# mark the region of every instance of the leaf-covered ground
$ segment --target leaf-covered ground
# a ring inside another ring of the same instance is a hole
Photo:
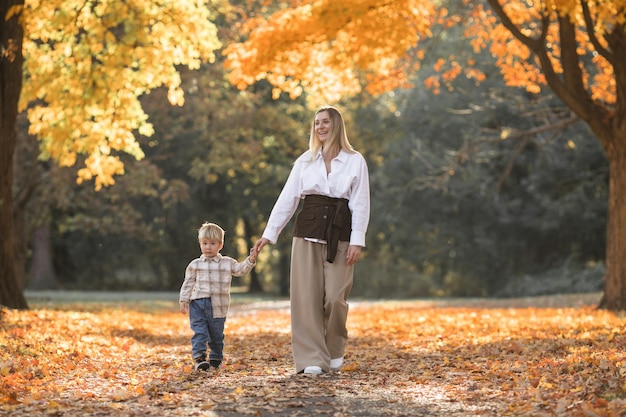
[[[193,372],[189,358],[191,333],[186,318],[178,312],[175,302],[133,302],[34,304],[29,311],[0,310],[0,414],[15,416],[38,415],[67,416],[303,416],[312,414],[334,416],[621,416],[626,414],[626,318],[593,308],[598,295],[522,300],[409,301],[399,302],[353,302],[349,319],[350,345],[342,371],[318,376],[295,375],[291,358],[288,302],[283,301],[234,304],[227,322],[226,361],[218,372]]]

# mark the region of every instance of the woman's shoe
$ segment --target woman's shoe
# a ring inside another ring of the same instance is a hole
[[[322,368],[318,366],[309,366],[305,368],[303,372],[305,374],[322,374],[323,372]]]
[[[331,359],[330,363],[330,367],[331,371],[339,371],[343,365],[344,359],[343,357],[339,357],[341,358]]]

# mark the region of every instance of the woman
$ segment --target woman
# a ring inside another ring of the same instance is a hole
[[[363,156],[352,148],[347,136],[342,116],[336,108],[328,106],[319,109],[315,114],[310,133],[309,149],[297,159],[270,215],[265,231],[254,247],[257,254],[268,243],[274,244],[282,231],[293,215],[302,199],[304,203],[296,218],[293,234],[291,265],[291,310],[292,348],[297,373],[317,374],[341,369],[343,362],[347,339],[348,296],[352,287],[354,266],[360,257],[369,220],[370,201],[368,169]]]

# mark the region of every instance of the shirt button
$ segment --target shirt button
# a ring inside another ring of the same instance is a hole
[[[326,219],[327,217],[327,215],[323,215],[323,218]]]

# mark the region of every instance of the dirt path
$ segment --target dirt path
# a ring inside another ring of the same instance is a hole
[[[23,416],[194,416],[217,417],[273,416],[429,416],[454,417],[467,416],[608,415],[610,410],[624,410],[622,375],[626,375],[626,356],[618,354],[626,344],[626,319],[595,312],[590,307],[598,302],[601,294],[589,294],[498,300],[472,299],[456,300],[352,301],[349,321],[351,340],[342,371],[318,376],[295,375],[291,356],[288,300],[263,300],[237,295],[227,322],[226,361],[218,372],[192,372],[189,357],[189,329],[185,318],[176,311],[176,293],[60,293],[40,292],[27,294],[32,311],[6,312],[0,334],[0,388],[13,391],[0,406],[0,415]]]

